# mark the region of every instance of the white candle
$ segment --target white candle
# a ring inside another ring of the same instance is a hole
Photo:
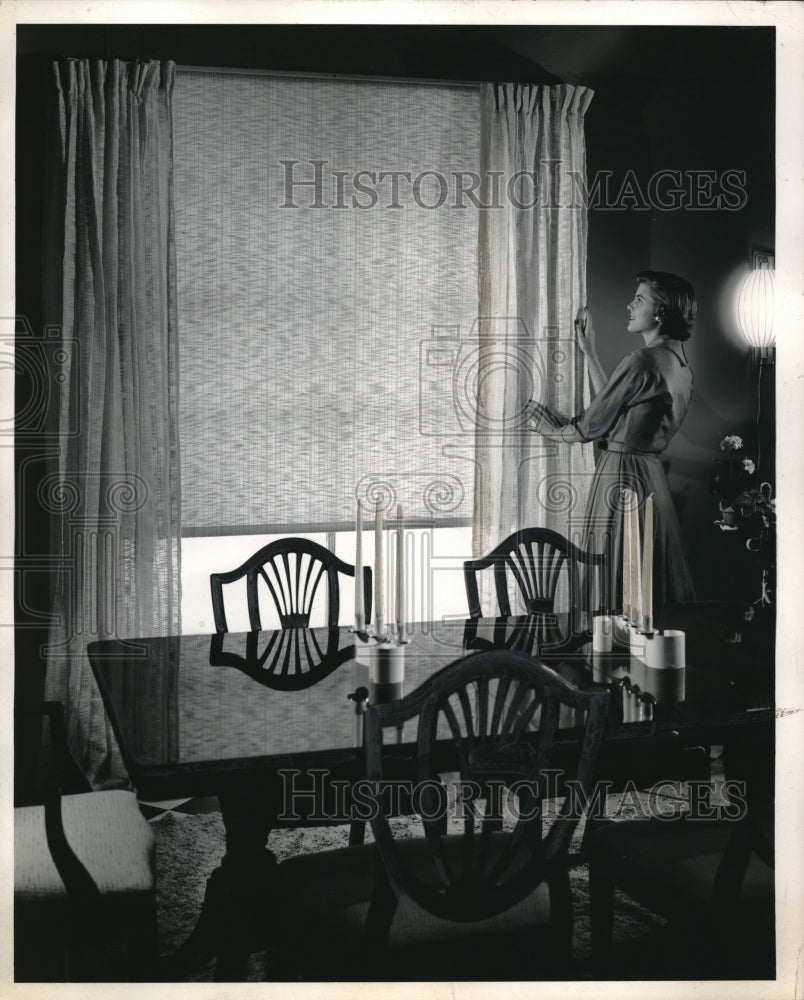
[[[653,628],[653,501],[652,494],[647,498],[645,505],[644,528],[644,542],[642,572],[642,599],[645,628],[649,630]]]
[[[375,617],[376,627],[381,630],[384,617],[384,592],[383,569],[383,516],[382,507],[379,502],[376,507],[375,520],[375,565],[374,569],[375,579]]]
[[[362,555],[362,508],[358,498],[356,514],[355,571],[355,620],[357,629],[361,629],[365,626],[364,615],[363,574]]]
[[[623,492],[622,527],[622,581],[623,603],[622,612],[624,617],[630,621],[631,615],[631,596],[630,592],[631,580],[630,549],[631,536],[630,517],[630,490],[626,489]]]
[[[631,523],[632,527],[631,544],[631,563],[632,571],[631,582],[632,622],[636,628],[643,628],[642,613],[641,572],[641,556],[640,535],[638,511],[638,497],[636,491],[631,491]]]
[[[404,624],[405,578],[404,553],[404,535],[402,511],[401,505],[397,505],[397,552],[396,575],[396,618],[401,640]]]

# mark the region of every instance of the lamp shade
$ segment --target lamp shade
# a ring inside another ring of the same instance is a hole
[[[772,348],[775,342],[773,330],[773,283],[774,271],[766,266],[760,266],[747,274],[740,285],[737,300],[737,315],[741,332],[749,345],[762,351]]]

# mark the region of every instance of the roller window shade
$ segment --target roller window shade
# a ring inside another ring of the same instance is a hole
[[[356,494],[371,504],[381,498],[388,513],[401,503],[407,520],[464,523],[472,516],[477,285],[478,212],[466,190],[479,163],[480,110],[478,90],[444,86],[315,80],[180,70],[174,99],[178,296],[180,327],[180,420],[184,535],[347,528],[353,524]]]

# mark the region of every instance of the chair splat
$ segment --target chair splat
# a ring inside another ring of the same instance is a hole
[[[322,606],[326,626],[332,627],[338,624],[340,609],[339,576],[355,577],[355,566],[346,563],[325,547],[308,539],[288,537],[267,544],[234,571],[210,574],[210,583],[216,632],[228,632],[223,597],[223,586],[245,578],[250,628],[255,631],[261,630],[260,591],[267,595],[277,614],[281,629],[309,628],[314,609]],[[371,619],[372,570],[368,567],[363,568],[363,584],[366,622]]]

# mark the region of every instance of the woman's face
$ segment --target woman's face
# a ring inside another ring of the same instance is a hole
[[[641,334],[653,332],[659,328],[659,322],[656,318],[656,302],[652,295],[649,285],[643,282],[638,285],[634,298],[627,308],[629,316],[629,321],[627,327],[628,332]]]

